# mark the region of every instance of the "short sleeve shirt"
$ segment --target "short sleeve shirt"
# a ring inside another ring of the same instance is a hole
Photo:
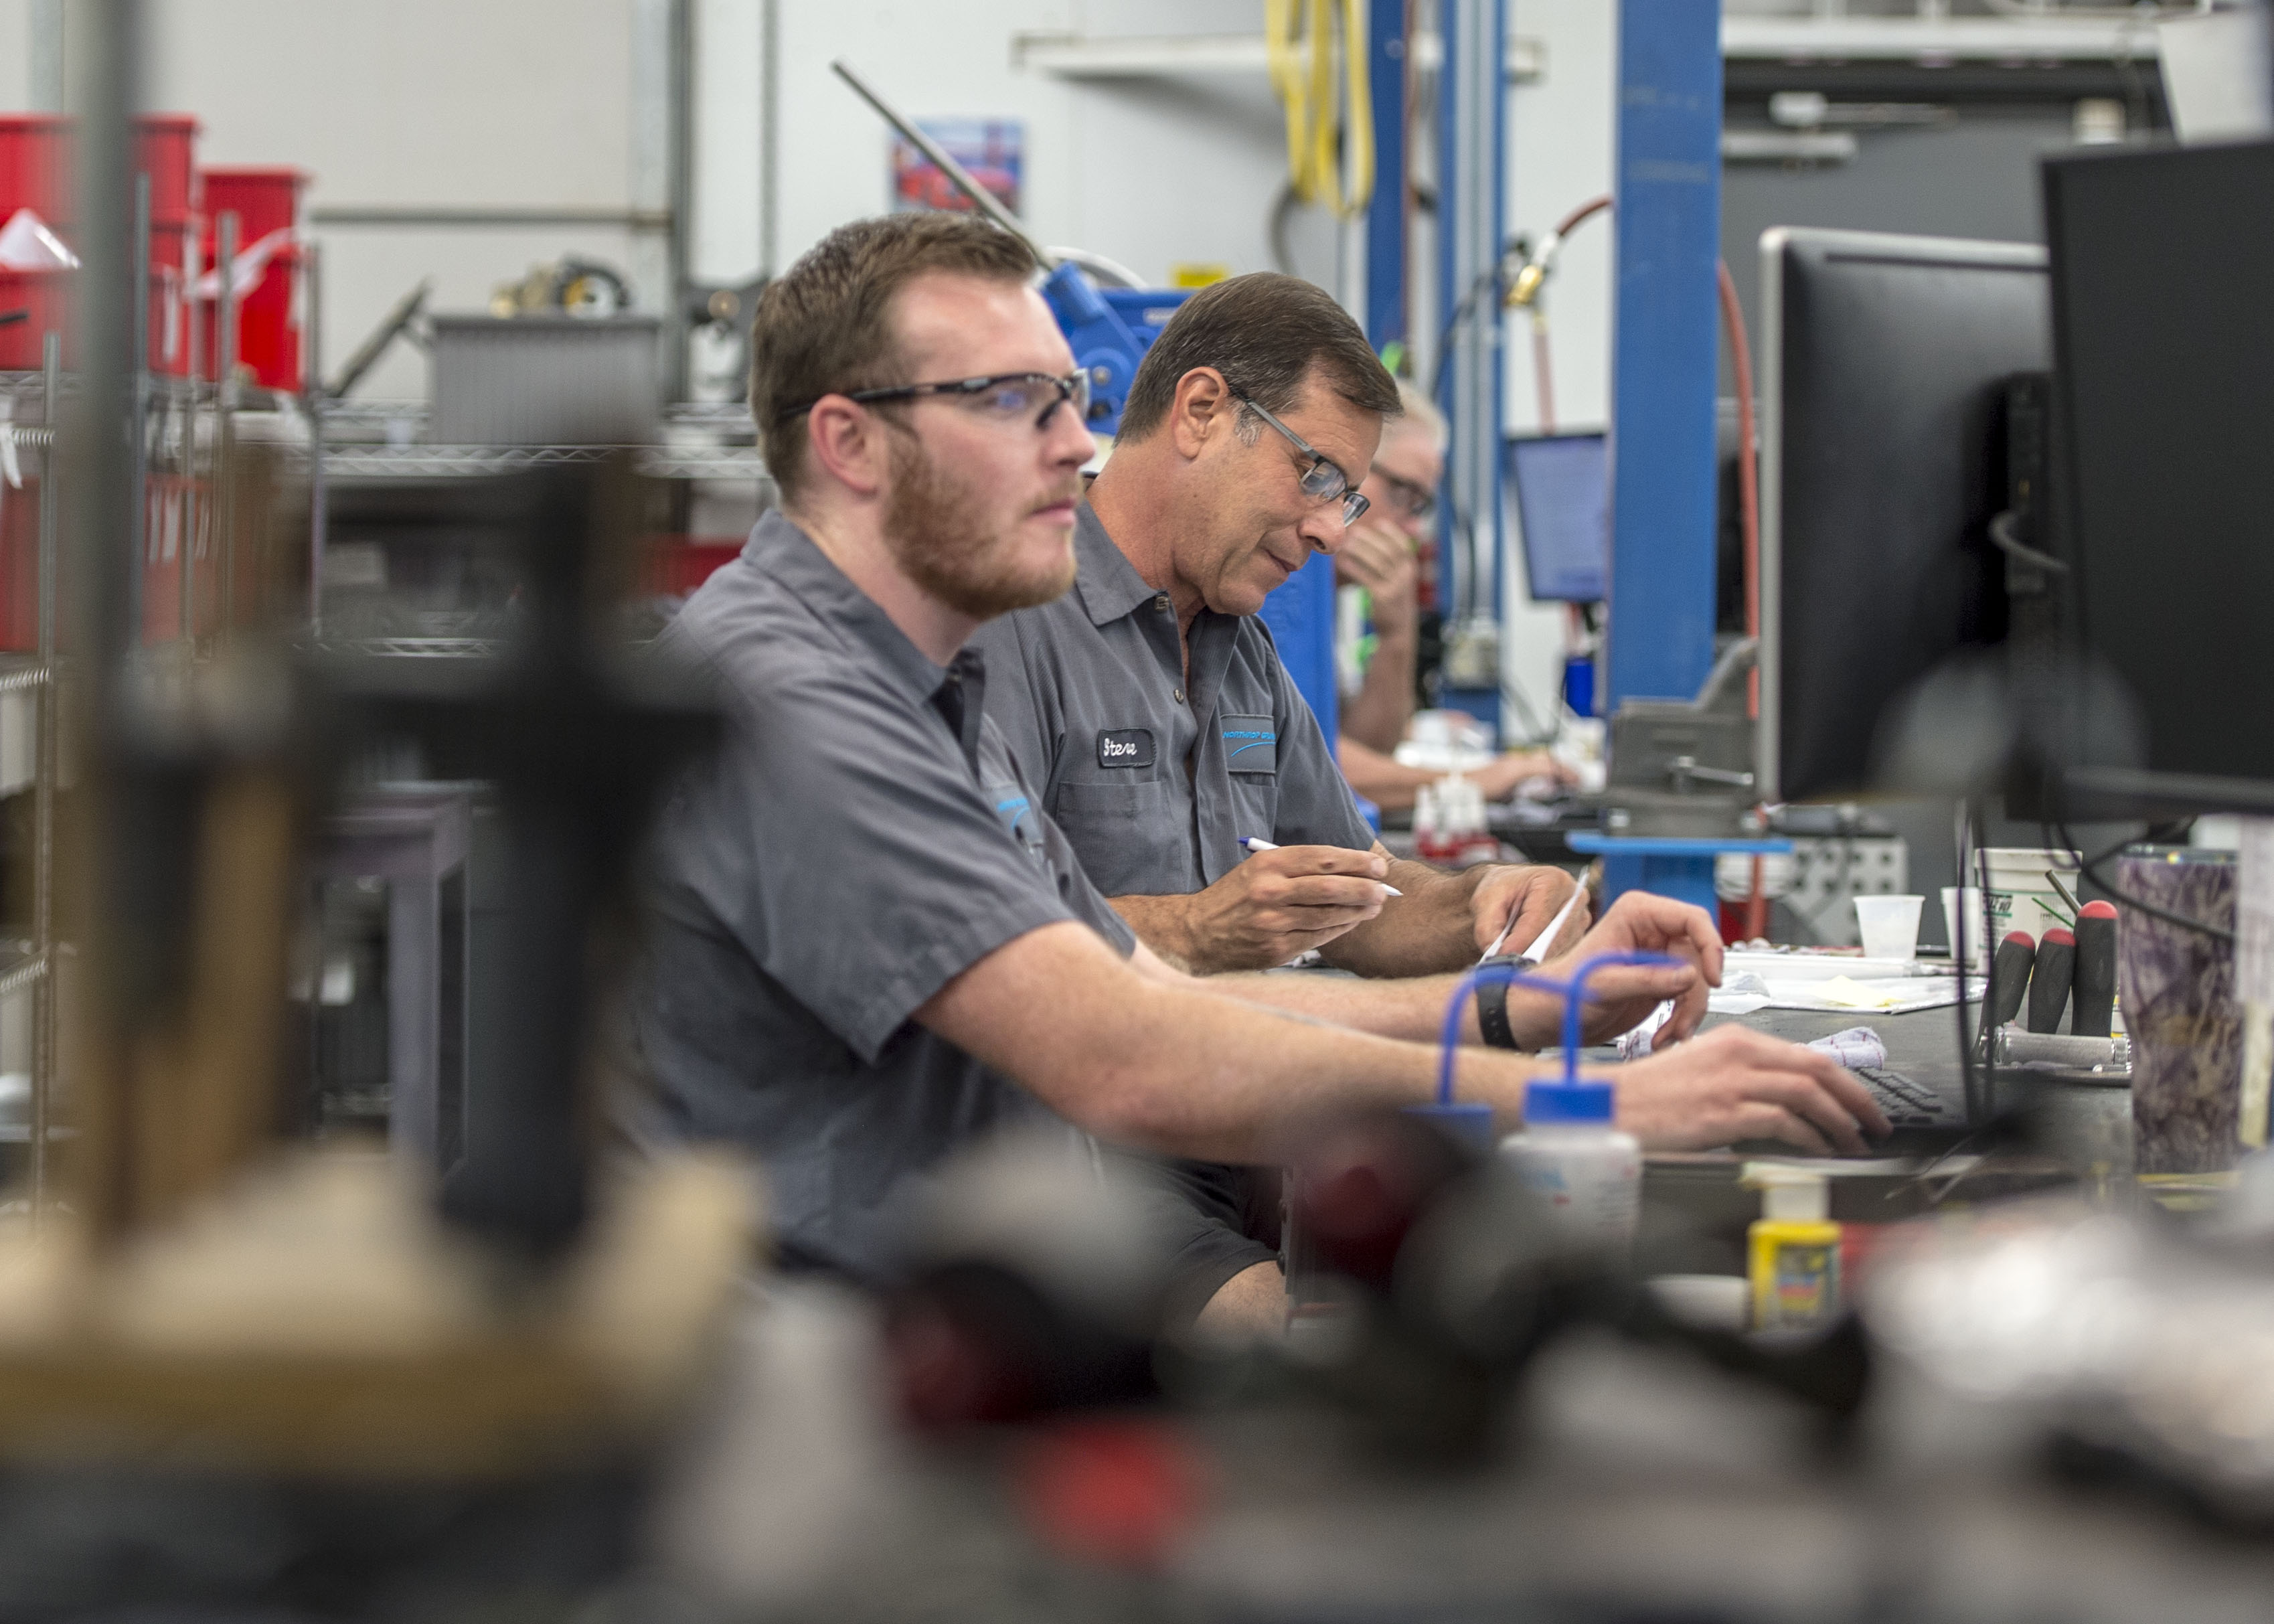
[[[1098,888],[1109,896],[1190,894],[1221,878],[1241,861],[1240,838],[1368,849],[1374,838],[1358,810],[1315,717],[1283,668],[1262,620],[1201,610],[1190,630],[1191,671],[1186,681],[1171,600],[1146,583],[1085,502],[1077,513],[1077,585],[1054,603],[1016,612],[983,627],[971,643],[989,659],[987,708]]]
[[[777,1239],[792,1259],[872,1279],[890,1274],[902,1204],[958,1143],[991,1130],[1030,1123],[1065,1133],[1071,1154],[1088,1154],[1088,1141],[1030,1094],[910,1019],[949,980],[1015,936],[1068,919],[1085,922],[1126,955],[1134,938],[1088,882],[983,712],[984,660],[968,650],[947,669],[932,663],[783,515],[763,517],[742,553],[694,594],[666,635],[661,652],[707,667],[727,719],[722,744],[683,778],[660,818],[651,865],[647,976],[634,1015],[663,1133],[678,1139],[734,1140],[764,1159]]]

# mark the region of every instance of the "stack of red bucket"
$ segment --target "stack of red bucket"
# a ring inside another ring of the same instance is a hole
[[[215,313],[221,279],[207,280],[203,299],[197,286],[218,257],[218,216],[236,213],[240,265],[259,259],[261,270],[239,294],[237,351],[241,375],[271,389],[297,393],[303,386],[296,294],[300,262],[298,209],[308,177],[288,168],[198,169],[193,160],[198,122],[186,115],[151,115],[136,119],[135,169],[149,180],[150,259],[148,362],[152,372],[187,377],[195,349],[205,378],[218,376]],[[178,635],[184,565],[196,553],[198,628],[211,628],[219,613],[210,507],[203,477],[153,470],[147,488],[144,634],[154,643]],[[73,178],[72,121],[56,116],[0,116],[0,223],[28,208],[68,246],[76,244],[79,223]],[[0,326],[0,371],[29,371],[40,367],[46,333],[63,334],[64,366],[78,365],[72,317],[72,269],[0,269],[0,314],[22,309],[27,319]],[[0,489],[0,650],[26,650],[36,647],[37,461],[20,488]]]
[[[190,372],[191,254],[198,243],[197,177],[192,154],[199,123],[190,115],[147,115],[136,119],[135,168],[149,177],[151,234],[148,347],[151,371],[179,376]],[[77,237],[77,199],[72,175],[71,120],[52,115],[0,116],[0,223],[27,207],[67,244]],[[32,370],[41,365],[43,335],[50,329],[64,335],[64,365],[73,365],[75,344],[70,318],[71,270],[0,270],[0,313],[25,309],[28,319],[0,327],[0,370]]]
[[[21,208],[30,208],[60,235],[67,235],[74,208],[69,160],[69,121],[57,116],[0,116],[0,224]],[[69,270],[0,269],[0,316],[21,309],[27,319],[0,326],[0,370],[29,370],[41,365],[42,336],[49,330],[68,332]]]

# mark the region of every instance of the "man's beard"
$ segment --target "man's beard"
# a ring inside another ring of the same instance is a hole
[[[1076,570],[1070,549],[1062,568],[1033,576],[1018,574],[1007,539],[986,529],[979,515],[985,502],[975,485],[958,479],[917,444],[896,439],[891,455],[892,490],[884,517],[884,538],[900,569],[934,598],[963,613],[983,620],[1055,600],[1072,586]],[[1065,496],[1077,496],[1079,488],[1070,483]]]

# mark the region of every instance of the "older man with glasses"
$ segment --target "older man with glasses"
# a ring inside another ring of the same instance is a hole
[[[1256,610],[1315,553],[1337,553],[1370,515],[1365,482],[1402,407],[1397,387],[1348,315],[1323,290],[1293,277],[1257,273],[1201,289],[1166,325],[1133,379],[1116,447],[1076,516],[1077,586],[1066,598],[1005,616],[974,638],[990,661],[989,709],[1094,880],[1154,951],[1201,974],[1282,965],[1310,949],[1360,974],[1407,976],[1465,967],[1514,920],[1510,939],[1527,943],[1555,916],[1573,885],[1559,869],[1491,865],[1453,875],[1389,857],[1364,823],[1316,719],[1287,676]]]
[[[1338,614],[1337,661],[1344,688],[1336,756],[1353,790],[1389,811],[1412,808],[1419,789],[1442,775],[1399,763],[1392,754],[1406,733],[1418,704],[1419,550],[1433,532],[1447,440],[1445,421],[1426,395],[1402,379],[1398,385],[1403,413],[1386,425],[1360,492],[1370,500],[1364,515],[1350,526],[1335,557],[1341,591],[1364,593],[1364,637],[1351,635],[1352,616]],[[1488,800],[1501,800],[1527,780],[1546,778],[1568,782],[1575,776],[1542,750],[1505,755],[1468,774]]]

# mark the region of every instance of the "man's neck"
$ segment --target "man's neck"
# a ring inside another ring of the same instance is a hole
[[[1093,511],[1111,540],[1148,586],[1169,596],[1181,631],[1187,633],[1205,603],[1200,589],[1177,576],[1174,562],[1174,544],[1178,521],[1171,468],[1157,465],[1149,441],[1118,448],[1093,483],[1087,496]]]
[[[783,512],[863,594],[870,598],[921,652],[938,665],[947,666],[979,624],[979,620],[939,602],[901,570],[873,516],[863,511],[847,511],[825,504],[786,505]]]

